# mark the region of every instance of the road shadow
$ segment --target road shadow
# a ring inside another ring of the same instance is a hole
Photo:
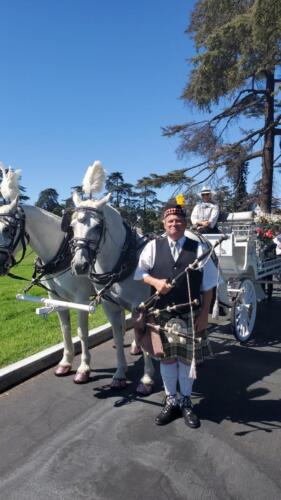
[[[194,405],[201,419],[219,423],[225,420],[247,425],[248,429],[236,433],[241,436],[246,433],[261,430],[268,432],[281,428],[281,399],[270,398],[270,391],[266,386],[265,379],[281,368],[281,359],[280,355],[281,345],[281,316],[279,320],[280,299],[274,298],[259,305],[255,333],[252,339],[245,345],[239,344],[231,333],[230,325],[218,326],[211,327],[211,339],[215,356],[198,367],[198,377],[193,386],[193,395]],[[114,398],[114,406],[118,407],[135,402],[141,402],[161,406],[158,393],[164,396],[163,386],[159,370],[159,363],[155,361],[155,381],[153,394],[158,394],[156,401],[140,396],[136,392],[137,385],[143,374],[143,356],[135,357],[128,355],[127,386],[123,389],[113,389],[109,386],[116,367],[93,370],[90,381],[94,382],[93,394],[96,399]],[[104,385],[99,382],[108,379]],[[260,382],[260,387],[255,386]]]
[[[280,346],[281,347],[280,335],[276,326],[271,331],[269,325],[265,326],[265,317],[262,322],[258,323],[258,329],[254,338],[246,345],[241,345],[228,338],[223,339],[223,329],[229,333],[229,328],[225,327],[221,328],[216,340],[216,331],[211,335],[215,357],[205,362],[199,369],[198,377],[194,384],[194,396],[200,400],[196,406],[200,418],[219,423],[226,419],[238,423],[247,425],[249,429],[236,433],[241,436],[254,431],[260,431],[271,432],[276,429],[281,430],[281,398],[275,399],[270,397],[271,392],[266,386],[265,379],[281,368]],[[261,387],[251,387],[260,383]]]
[[[161,406],[161,404],[157,402],[149,400],[146,396],[139,395],[136,390],[140,380],[143,375],[144,365],[142,356],[136,357],[130,357],[127,374],[127,383],[125,388],[121,389],[111,388],[111,377],[107,384],[95,386],[93,390],[94,395],[97,399],[120,398],[114,402],[114,407],[120,407],[133,402],[142,402],[157,406]],[[155,372],[153,391],[153,395],[163,391],[163,387],[159,369],[159,363],[153,360]],[[106,373],[114,374],[115,369],[105,369]],[[95,379],[99,380],[103,377],[100,373]],[[100,372],[103,370],[96,370],[95,371]]]
[[[260,347],[267,346],[281,348],[281,301],[279,297],[274,297],[269,301],[264,301],[259,304],[257,314],[254,333],[253,337],[250,340],[247,345],[251,347]]]

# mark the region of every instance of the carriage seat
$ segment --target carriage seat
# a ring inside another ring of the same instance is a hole
[[[249,238],[250,233],[252,232],[252,228],[255,221],[255,215],[253,211],[245,211],[243,212],[232,212],[224,214],[224,221],[220,221],[219,225],[222,231],[226,233],[233,233],[233,235],[235,242],[247,242]]]
[[[233,223],[237,224],[242,223],[240,224],[246,223],[250,224],[254,222],[254,219],[255,215],[253,211],[246,211],[242,212],[221,212],[219,216],[218,223]]]

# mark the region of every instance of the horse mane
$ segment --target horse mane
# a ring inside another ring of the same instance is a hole
[[[30,206],[32,205],[28,206],[36,209],[42,212],[51,219],[59,220],[59,221],[61,220],[61,216],[58,215],[52,212],[50,212],[40,207],[34,206]]]
[[[89,166],[87,170],[83,180],[82,186],[83,192],[90,197],[92,193],[96,193],[101,191],[106,177],[106,173],[100,161],[96,161],[91,165]]]

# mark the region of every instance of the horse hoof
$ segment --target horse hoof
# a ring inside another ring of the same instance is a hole
[[[55,370],[54,373],[57,377],[61,377],[65,376],[69,374],[71,370],[71,368],[70,366],[66,366],[58,365]]]
[[[134,347],[133,345],[130,351],[130,354],[133,356],[140,355],[142,354],[142,350],[140,346],[135,345]]]
[[[147,396],[151,394],[153,391],[153,384],[145,384],[141,382],[140,382],[136,389],[137,394],[144,395],[142,396]]]
[[[75,375],[74,380],[73,378],[74,383],[79,384],[84,384],[88,382],[90,377],[90,372],[88,371],[86,372],[77,372]]]
[[[120,379],[114,378],[111,383],[111,389],[125,389],[127,384],[126,379]]]

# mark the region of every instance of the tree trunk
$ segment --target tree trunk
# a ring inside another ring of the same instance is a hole
[[[267,213],[271,213],[272,197],[273,175],[274,149],[274,126],[265,132],[264,139],[263,159],[262,168],[261,197],[260,204],[263,211]],[[268,71],[266,77],[266,86],[265,109],[265,128],[269,127],[272,123],[274,119],[274,72]]]

